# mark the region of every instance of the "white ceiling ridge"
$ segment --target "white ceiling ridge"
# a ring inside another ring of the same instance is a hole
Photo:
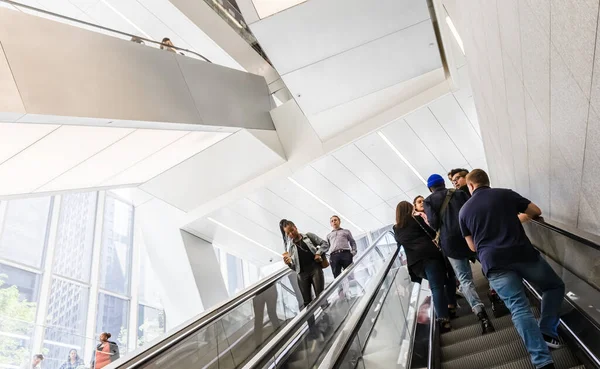
[[[311,162],[344,146],[378,130],[411,112],[450,92],[447,80],[436,85],[352,127],[347,129],[328,140],[319,144],[319,149],[314,149],[295,157],[293,163],[288,161],[262,174],[195,208],[187,213],[187,223],[191,223],[232,202],[247,196],[273,180],[293,176],[292,170],[311,163]],[[294,100],[290,100],[275,110],[284,108],[289,104],[296,104]],[[290,153],[282,138],[288,158],[295,153]],[[277,121],[275,114],[272,111],[273,120]],[[280,118],[286,120],[287,115]],[[303,149],[299,146],[298,150]]]
[[[266,246],[250,238],[238,231],[219,221],[218,221],[211,217],[207,217],[207,221],[208,220],[229,231],[259,247],[268,251],[278,256],[281,256],[281,254]]]
[[[336,215],[345,220],[352,225],[361,232],[364,232],[364,229],[363,229],[355,223],[348,217],[344,215],[311,191],[299,183],[291,177],[288,177],[288,180],[319,202],[330,210]]]

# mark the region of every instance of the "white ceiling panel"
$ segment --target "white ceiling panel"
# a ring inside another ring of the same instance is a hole
[[[47,125],[8,123],[2,123],[0,126],[0,163],[2,163],[11,157],[59,127],[58,125]]]
[[[380,0],[375,7],[371,2],[362,0],[331,0],[327,1],[309,1],[286,11],[252,24],[251,29],[277,69],[282,75],[372,41],[429,19],[430,16],[426,2],[409,0]]]
[[[306,214],[326,228],[329,229],[329,220],[332,215],[334,215],[332,211],[319,202],[288,180],[284,180],[267,187],[275,194],[291,204],[297,209]],[[282,217],[294,221],[294,219],[290,217],[285,216]],[[352,232],[356,230],[356,228],[351,228]],[[310,230],[302,230],[305,231],[312,231]]]
[[[469,162],[472,160],[477,160],[484,156],[483,145],[482,141],[452,94],[449,94],[436,100],[429,104],[432,112]]]
[[[297,102],[307,116],[313,115],[325,110],[421,75],[441,67],[441,62],[434,32],[430,22],[425,21],[408,28],[380,38],[361,46],[331,57],[322,61],[282,76],[283,80],[296,97]]]
[[[277,258],[277,255],[263,248],[258,246],[235,233],[204,218],[187,226],[186,229],[197,236],[212,242],[216,246],[233,254],[238,255],[244,259],[259,265],[269,264],[269,260]]]
[[[251,1],[257,12],[260,18],[265,18],[269,16],[294,6],[302,3],[307,0],[247,0]]]
[[[388,139],[418,172],[425,180],[432,174],[437,173],[444,177],[447,172],[415,133],[408,125],[404,119],[401,119],[383,128],[382,131]],[[398,161],[402,160],[396,156]]]
[[[188,132],[180,131],[137,130],[121,140],[120,140],[101,152],[93,156],[41,188],[37,191],[49,191],[58,190],[66,188],[82,188],[96,186],[111,177],[119,173],[151,155],[186,134]]]
[[[277,254],[283,253],[284,249],[281,237],[279,237],[271,232],[259,226],[251,220],[244,217],[228,208],[222,208],[210,215],[210,217],[223,224],[227,227],[244,236],[271,250]]]
[[[365,210],[358,213],[352,215],[352,221],[362,228],[362,231],[355,231],[350,228],[348,222],[343,219],[341,221],[342,227],[350,229],[353,235],[353,236],[357,237],[365,233],[369,230],[373,230],[381,228],[385,225],[369,212]]]
[[[327,218],[327,225],[320,219],[318,221],[311,217],[289,202],[268,189],[263,189],[256,192],[248,197],[251,201],[266,209],[277,217],[277,227],[281,219],[287,219],[291,220],[301,229],[312,232],[316,234],[326,234],[329,230],[328,222],[329,218]],[[319,203],[318,206],[323,207]]]
[[[411,203],[412,203],[413,199],[414,198],[409,198],[409,196],[405,194],[403,194],[401,195],[396,197],[388,200],[386,202],[394,211],[394,213],[398,203],[402,201],[407,201]]]
[[[283,218],[277,217],[277,216],[248,198],[244,198],[237,201],[227,208],[235,212],[247,219],[255,223],[262,228],[270,232],[281,240],[281,234],[278,227],[279,221]]]
[[[402,194],[402,190],[368,157],[354,144],[350,144],[334,152],[333,156],[337,159],[347,168],[365,183],[373,191],[380,197],[386,200],[398,196]]]
[[[322,200],[326,201],[327,204],[343,215],[347,216],[358,213],[364,210],[360,205],[312,167],[310,166],[306,166],[294,174],[292,178]]]
[[[444,167],[448,171],[460,164],[464,164],[466,160],[432,113],[427,106],[426,106],[406,116],[405,119],[408,124],[429,150]]]
[[[79,126],[62,126],[17,155],[0,165],[0,178],[4,178],[0,183],[0,195],[28,193],[37,189],[58,176],[132,132],[132,129]]]
[[[328,155],[311,164],[311,166],[319,172],[322,176],[326,178],[347,195],[349,196],[361,206],[366,209],[370,208],[382,202],[384,200],[370,189],[364,182],[341,163],[332,155]]]
[[[102,185],[106,186],[130,183],[139,183],[144,182],[200,152],[227,137],[230,133],[208,132],[193,132],[187,133],[179,131],[183,136],[167,146],[116,175],[103,182]]]
[[[391,224],[395,223],[395,207],[390,206],[387,202],[384,202],[369,210],[372,215],[381,222],[382,226]]]
[[[400,160],[391,148],[375,133],[358,140],[355,144],[372,162],[403,191],[416,187],[421,183],[420,179],[415,175],[405,163]]]
[[[430,195],[430,192],[426,185],[422,185],[420,186],[412,189],[408,191],[407,192],[407,196],[411,199],[406,201],[412,202],[418,195],[422,196],[426,198]]]

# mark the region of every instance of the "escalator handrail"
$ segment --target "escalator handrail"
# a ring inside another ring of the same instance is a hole
[[[319,298],[313,300],[309,306],[305,308],[289,323],[262,349],[250,360],[243,366],[244,369],[255,368],[258,364],[262,364],[267,360],[276,356],[277,352],[290,341],[295,334],[308,319],[309,317],[313,315],[322,304],[328,296],[330,291],[335,290],[342,282],[348,274],[352,272],[357,265],[369,254],[374,250],[380,251],[377,248],[379,241],[385,237],[390,232],[384,232],[367,248],[363,254],[358,257],[356,261],[341,274],[320,294]]]
[[[141,347],[134,351],[117,362],[114,368],[134,368],[142,365],[172,348],[179,343],[192,336],[220,318],[231,312],[236,308],[269,288],[283,278],[292,273],[291,269],[286,266],[260,281],[242,291],[223,303],[212,308],[204,312],[179,326],[170,334],[166,335],[160,340],[151,345]]]
[[[107,27],[81,20],[49,11],[24,4],[16,1],[8,0],[0,0],[2,2],[16,7],[20,7],[31,10],[58,18],[85,25],[94,28],[122,35],[127,37],[139,39],[152,44],[166,46],[182,52],[186,52],[197,56],[207,62],[212,64],[212,61],[199,53],[191,50],[171,45],[166,45],[160,42],[136,35],[117,30]]]
[[[564,236],[571,239],[579,242],[587,246],[595,249],[600,251],[600,243],[592,240],[582,235],[579,235],[570,231],[560,227],[540,217],[541,218],[532,219],[532,222],[542,227],[546,228]]]
[[[372,295],[368,297],[368,302],[366,302],[364,310],[360,312],[361,316],[355,323],[350,332],[341,344],[343,347],[336,359],[332,368],[339,369],[343,364],[346,356],[351,347],[351,345],[355,338],[358,334],[360,329],[368,316],[368,315],[378,296],[378,292],[381,288],[394,264],[399,254],[399,248],[397,248],[385,269],[382,276],[373,289]],[[388,289],[387,293],[389,293]]]

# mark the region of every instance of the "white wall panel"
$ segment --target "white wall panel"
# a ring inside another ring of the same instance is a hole
[[[386,200],[401,195],[402,191],[381,169],[354,144],[350,144],[331,154],[337,159],[355,175],[359,178],[374,192],[382,198]]]
[[[375,193],[358,177],[347,168],[332,155],[328,155],[311,164],[312,167],[317,170],[320,174],[359,204],[361,206],[366,209],[370,208],[382,202],[384,200]]]
[[[363,234],[368,230],[373,230],[378,229],[386,225],[376,218],[374,215],[367,211],[362,211],[351,216],[352,221],[362,228],[364,231],[354,231],[350,226],[347,221],[345,222],[343,218],[341,222],[343,228],[350,229],[354,237],[357,237]]]

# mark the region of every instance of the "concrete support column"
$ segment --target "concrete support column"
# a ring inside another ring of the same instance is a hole
[[[207,309],[228,299],[229,297],[221,271],[220,266],[215,254],[212,243],[200,238],[185,231],[181,230],[181,234],[192,270],[198,291],[203,304]]]

